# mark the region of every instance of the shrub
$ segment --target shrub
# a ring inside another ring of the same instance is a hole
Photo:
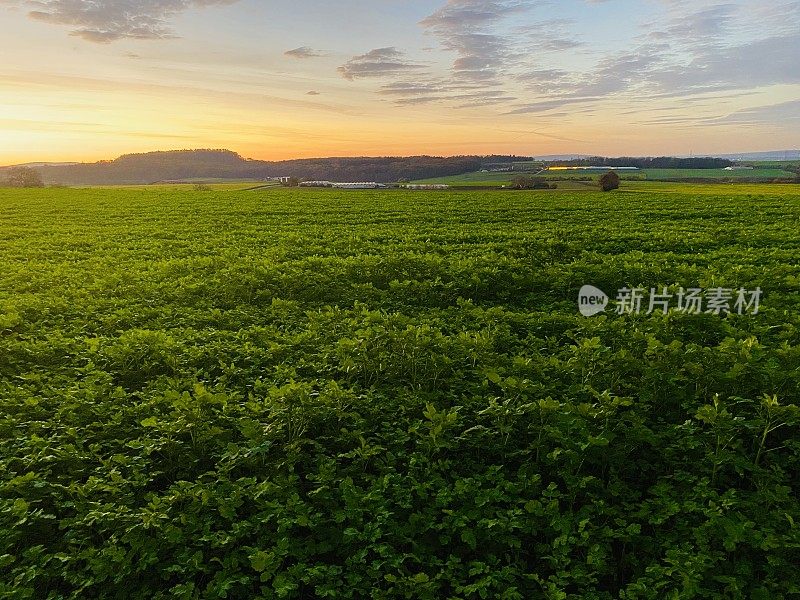
[[[9,170],[6,183],[9,187],[20,188],[40,188],[45,186],[39,172],[29,167],[16,167]]]
[[[599,181],[602,191],[606,192],[614,190],[619,188],[620,184],[620,179],[616,172],[610,171],[605,174],[601,176]]]
[[[539,177],[518,176],[513,178],[509,188],[513,189],[550,189],[549,184],[544,179]]]

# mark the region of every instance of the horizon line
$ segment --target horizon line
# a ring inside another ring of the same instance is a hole
[[[714,153],[662,154],[623,154],[615,155],[598,153],[568,152],[545,154],[487,153],[459,154],[366,154],[336,155],[271,159],[251,158],[228,148],[183,148],[179,149],[155,150],[123,153],[111,158],[84,161],[68,160],[38,160],[0,165],[0,168],[6,168],[35,165],[42,166],[64,166],[89,165],[107,162],[112,162],[124,157],[174,153],[213,152],[224,152],[233,154],[246,161],[271,163],[286,162],[343,159],[375,159],[398,158],[406,159],[419,157],[440,158],[444,159],[466,157],[488,158],[495,156],[509,156],[539,160],[546,160],[553,157],[594,158],[616,159],[625,158],[718,158],[722,157],[767,154],[789,154],[784,159],[791,160],[800,159],[800,148],[718,152]]]

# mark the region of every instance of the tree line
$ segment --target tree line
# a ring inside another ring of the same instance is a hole
[[[734,165],[733,161],[726,159],[711,157],[703,157],[681,158],[664,156],[662,157],[619,157],[615,158],[599,157],[591,157],[572,160],[563,162],[567,166],[596,166],[619,167],[629,166],[644,169],[718,169]]]
[[[79,164],[42,166],[37,169],[46,184],[82,185],[143,184],[174,180],[223,178],[228,179],[265,179],[271,177],[294,177],[307,180],[362,181],[394,182],[403,179],[411,180],[455,175],[479,170],[484,159],[478,156],[437,157],[429,156],[399,157],[342,157],[277,161],[247,160],[238,154],[227,150],[196,150],[192,151],[174,151],[124,155],[114,160]]]

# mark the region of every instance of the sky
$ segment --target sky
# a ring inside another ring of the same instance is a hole
[[[0,0],[0,165],[42,161],[94,161],[132,152],[193,148],[227,148],[250,158],[270,160],[332,156],[511,154],[693,155],[798,148],[800,139],[800,0],[336,0]]]

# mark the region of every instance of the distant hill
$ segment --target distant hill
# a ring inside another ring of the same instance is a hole
[[[114,160],[91,163],[65,164],[40,164],[35,167],[47,184],[82,185],[146,184],[166,181],[207,179],[264,179],[270,177],[295,177],[312,180],[393,182],[402,179],[410,180],[461,174],[479,170],[484,161],[494,157],[463,156],[446,158],[427,156],[401,157],[343,157],[293,160],[272,162],[246,159],[234,152],[226,150],[183,150],[124,155]],[[499,160],[518,160],[523,157],[495,157]]]
[[[728,154],[716,154],[711,156],[737,161],[775,161],[800,160],[800,150],[782,150],[759,152],[740,153]]]

